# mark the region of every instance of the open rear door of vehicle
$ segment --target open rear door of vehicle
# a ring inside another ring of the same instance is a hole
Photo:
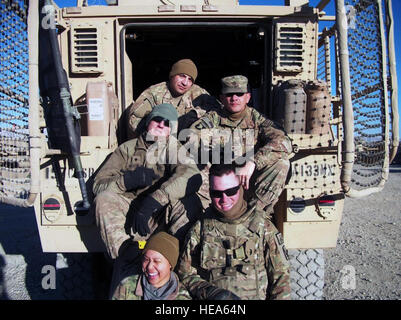
[[[392,5],[391,0],[366,1],[358,0],[352,0],[345,6],[343,0],[336,0],[336,5],[339,58],[341,67],[341,84],[343,104],[344,139],[342,175],[341,180],[344,191],[349,197],[358,197],[382,190],[389,174],[389,165],[396,154],[399,141],[399,136],[397,94],[397,82],[395,66]]]

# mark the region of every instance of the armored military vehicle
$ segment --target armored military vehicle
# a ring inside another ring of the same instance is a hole
[[[71,253],[91,255],[104,250],[90,205],[93,199],[91,185],[94,175],[105,159],[126,137],[125,111],[144,89],[151,85],[165,80],[172,63],[182,58],[190,58],[197,64],[199,72],[197,83],[218,97],[221,77],[241,73],[249,78],[252,97],[251,106],[282,125],[292,140],[294,149],[291,159],[291,170],[286,186],[275,209],[274,218],[290,254],[293,298],[322,299],[324,280],[324,249],[336,246],[345,197],[358,197],[381,191],[389,173],[389,166],[397,151],[399,136],[392,8],[390,0],[337,0],[333,1],[283,0],[281,4],[245,5],[237,0],[141,0],[77,1],[76,6],[59,8],[54,2],[38,1],[1,1],[2,32],[1,42],[0,201],[22,207],[34,206],[43,252],[56,252],[67,257]]]

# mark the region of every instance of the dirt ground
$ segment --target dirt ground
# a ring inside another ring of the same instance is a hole
[[[401,170],[401,165],[391,165],[389,179],[382,191],[359,199],[346,198],[341,226],[336,248],[325,250],[325,282],[324,293],[325,299],[332,300],[363,300],[390,300],[401,299]]]

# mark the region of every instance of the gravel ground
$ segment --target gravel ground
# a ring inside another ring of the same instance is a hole
[[[42,268],[46,265],[56,266],[56,261],[57,255],[53,253],[43,253],[42,251],[33,208],[26,209],[2,204],[0,206],[0,300],[43,300],[58,299],[59,297],[57,290],[44,290],[41,285],[42,279],[46,274],[42,274]]]
[[[390,166],[389,179],[382,191],[359,199],[346,198],[342,221],[336,248],[325,250],[325,284],[324,293],[325,299],[332,300],[346,299],[359,300],[401,300],[401,170],[401,166]]]
[[[346,199],[342,222],[337,247],[325,250],[325,282],[324,295],[327,300],[361,299],[365,300],[376,299],[397,300],[401,299],[401,246],[400,242],[401,228],[401,166],[391,166],[389,179],[383,191],[360,199]],[[56,266],[57,255],[52,253],[42,253],[39,238],[37,231],[33,209],[23,209],[5,205],[0,205],[0,300],[43,300],[60,299],[60,294],[56,289],[43,290],[41,283],[46,274],[41,272],[45,265]]]

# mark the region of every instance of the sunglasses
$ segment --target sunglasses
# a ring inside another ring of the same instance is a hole
[[[242,97],[245,93],[227,93],[223,95],[227,96],[225,97],[230,97],[234,96],[234,95],[238,97]]]
[[[238,185],[238,186],[224,190],[210,190],[210,194],[212,198],[221,198],[223,197],[223,193],[227,196],[233,196],[237,193],[240,188],[241,185]]]
[[[169,120],[164,118],[160,116],[155,116],[157,117],[153,117],[151,120],[156,122],[159,123],[164,122],[164,125],[170,127],[170,122]]]

